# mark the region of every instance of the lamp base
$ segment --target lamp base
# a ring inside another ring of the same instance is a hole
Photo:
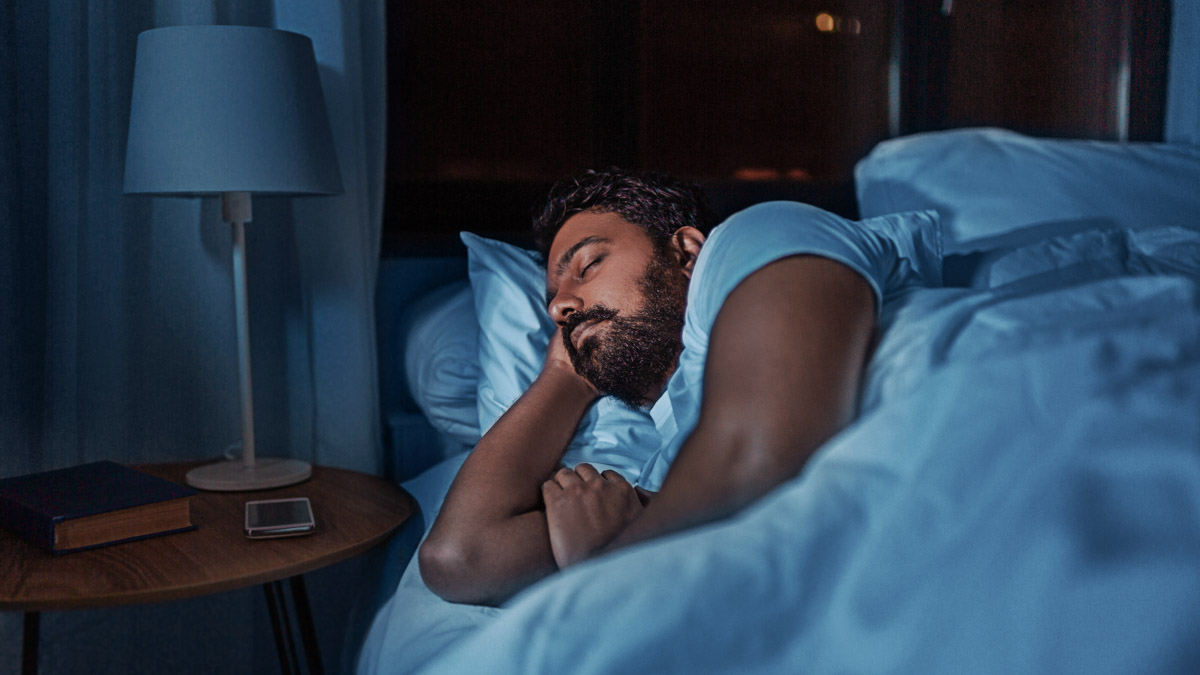
[[[185,479],[190,486],[204,490],[229,492],[259,490],[287,486],[307,480],[312,474],[311,464],[300,460],[273,458],[258,458],[253,467],[246,467],[240,459],[226,460],[198,467],[187,472]]]

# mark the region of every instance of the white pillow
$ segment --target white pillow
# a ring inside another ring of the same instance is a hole
[[[478,385],[478,409],[480,428],[485,433],[531,384],[541,370],[550,339],[555,327],[545,308],[545,271],[536,252],[465,232],[460,235],[468,250],[468,269],[480,333],[478,354],[481,372]],[[659,449],[660,437],[648,412],[629,408],[611,397],[602,397],[589,409],[565,454],[563,463],[569,467],[587,461],[601,469],[610,468],[619,472],[630,482],[636,483],[647,460]]]
[[[922,134],[882,142],[855,167],[855,178],[861,218],[903,211],[936,209],[941,216],[946,254],[994,250],[1088,229],[1133,229],[1172,226],[1200,229],[1200,148],[1161,144],[1042,139],[992,128],[955,130]]]
[[[475,318],[473,296],[469,283],[465,280],[449,284],[433,291],[416,302],[407,310],[404,360],[409,392],[420,410],[437,430],[467,448],[473,447],[481,436],[476,398],[480,370],[478,360],[479,326]]]

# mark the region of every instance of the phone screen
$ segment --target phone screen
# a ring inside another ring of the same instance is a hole
[[[302,534],[312,531],[315,525],[309,500],[305,498],[254,501],[246,502],[245,526],[246,534],[251,537],[264,536],[278,536],[290,534]]]
[[[254,529],[268,527],[308,523],[312,521],[312,514],[308,499],[292,500],[261,502],[251,502],[248,506],[248,526]]]

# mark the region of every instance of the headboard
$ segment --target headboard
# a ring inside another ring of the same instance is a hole
[[[376,289],[376,328],[381,417],[384,428],[385,474],[393,479],[402,480],[416,475],[439,459],[441,447],[437,433],[421,412],[408,390],[405,368],[405,339],[413,318],[412,309],[415,301],[436,289],[467,276],[465,250],[462,256],[446,255],[428,256],[395,256],[385,258],[381,261]]]

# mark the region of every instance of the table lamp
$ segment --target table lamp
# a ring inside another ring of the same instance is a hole
[[[233,226],[233,271],[242,430],[242,457],[201,466],[186,474],[187,483],[201,489],[231,491],[264,489],[301,482],[311,475],[311,464],[298,460],[255,457],[244,225],[252,219],[251,194],[280,195],[331,194],[343,190],[311,39],[305,36],[276,29],[239,26],[198,25],[157,28],[138,35],[123,192],[130,194],[201,197],[220,195],[223,219]]]

